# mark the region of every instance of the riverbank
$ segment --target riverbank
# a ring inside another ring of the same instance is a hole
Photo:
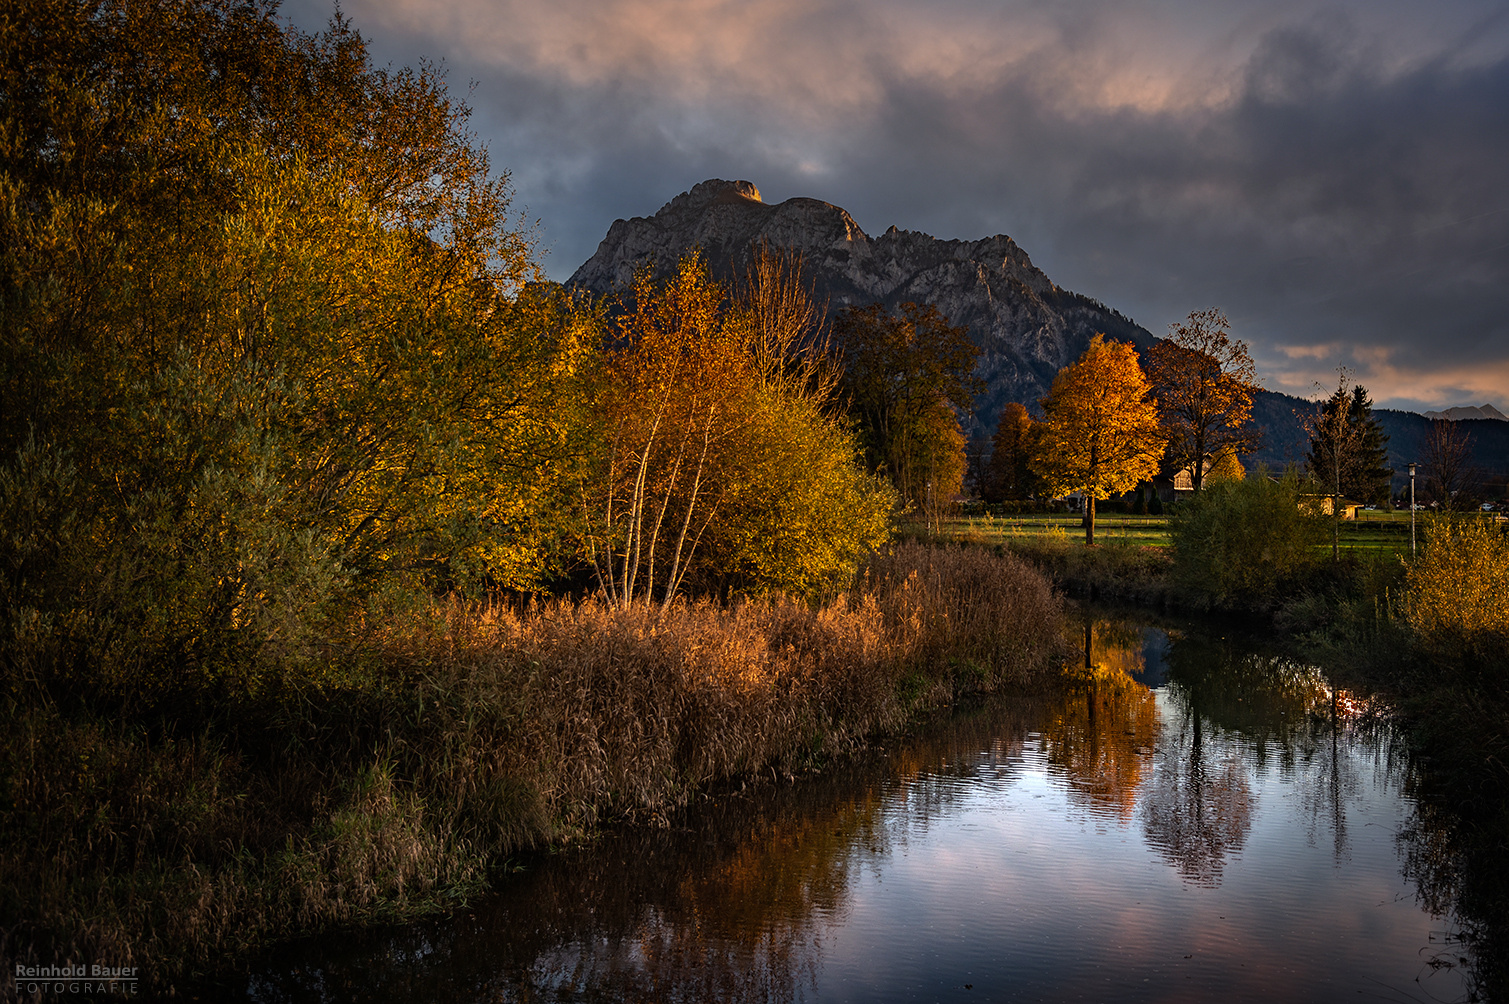
[[[585,838],[610,820],[656,822],[707,786],[743,776],[790,774],[841,756],[878,734],[893,733],[972,692],[1024,686],[1052,675],[1068,656],[1062,606],[1045,577],[1016,556],[906,544],[873,561],[852,592],[817,607],[776,599],[732,605],[677,603],[664,612],[560,601],[518,606],[442,602],[367,617],[330,645],[323,675],[270,681],[253,693],[202,697],[196,717],[122,716],[56,701],[11,702],[0,768],[6,805],[0,884],[6,898],[3,954],[17,963],[135,966],[156,989],[232,965],[272,939],[326,928],[405,919],[452,908],[484,889],[512,853]]]

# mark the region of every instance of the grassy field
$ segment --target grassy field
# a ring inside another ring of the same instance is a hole
[[[1084,533],[1080,515],[1073,513],[961,517],[943,520],[939,534],[943,539],[988,544],[1008,544],[1013,541],[1063,538],[1067,541],[1082,541]],[[1342,520],[1340,545],[1344,551],[1356,552],[1409,554],[1410,545],[1410,523],[1409,512],[1359,512],[1357,520]],[[1096,513],[1096,543],[1166,548],[1170,543],[1167,516]],[[1417,534],[1422,534],[1427,514],[1418,514]],[[1330,550],[1329,541],[1322,549]]]

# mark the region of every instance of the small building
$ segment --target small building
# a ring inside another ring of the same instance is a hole
[[[1195,489],[1192,466],[1186,466],[1177,470],[1161,472],[1153,477],[1151,483],[1158,499],[1166,504],[1193,493]],[[1215,475],[1222,473],[1216,470],[1222,459],[1235,463],[1235,458],[1227,454],[1223,458],[1207,452],[1202,459],[1202,480],[1207,481]],[[1236,469],[1240,477],[1241,466],[1238,462]]]
[[[1330,495],[1308,493],[1299,495],[1299,505],[1317,515],[1331,516],[1333,512],[1333,497]],[[1341,518],[1345,520],[1356,520],[1358,511],[1364,508],[1364,503],[1342,498],[1338,504]]]

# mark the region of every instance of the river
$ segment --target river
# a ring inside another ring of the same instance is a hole
[[[916,738],[886,744],[842,767],[790,781],[780,777],[708,798],[662,828],[619,832],[585,847],[531,858],[490,897],[453,917],[392,930],[345,934],[284,946],[235,987],[241,999],[268,1002],[351,1001],[899,1002],[904,1001],[1448,1001],[1468,998],[1467,953],[1450,921],[1422,909],[1410,862],[1422,853],[1410,763],[1398,734],[1372,698],[1333,687],[1323,672],[1217,626],[1101,616],[1088,620],[1084,679],[1062,694],[994,701],[958,713]]]

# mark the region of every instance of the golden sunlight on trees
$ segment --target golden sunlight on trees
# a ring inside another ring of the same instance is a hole
[[[1245,479],[1245,471],[1235,451],[1228,449],[1215,457],[1206,470],[1204,479],[1208,483],[1224,481],[1239,481]]]
[[[964,441],[956,413],[967,411],[981,384],[971,373],[980,350],[969,341],[965,329],[951,325],[934,306],[906,303],[893,315],[879,305],[845,308],[836,323],[836,336],[844,361],[843,391],[864,445],[866,461],[871,470],[882,471],[891,479],[907,508],[921,509],[930,521],[961,490],[965,468]]]
[[[1204,457],[1246,453],[1257,445],[1259,433],[1250,423],[1253,395],[1258,389],[1254,364],[1244,342],[1230,338],[1226,316],[1217,309],[1191,312],[1186,321],[1171,325],[1169,338],[1155,342],[1149,353],[1147,371],[1153,384],[1169,462],[1175,470],[1189,468],[1195,492],[1201,491],[1205,477]]]
[[[1502,662],[1509,649],[1509,536],[1495,523],[1486,520],[1456,516],[1431,521],[1427,524],[1423,554],[1407,571],[1411,593],[1408,619],[1427,646],[1445,658],[1456,660],[1469,659],[1481,663]]]
[[[730,304],[698,255],[682,260],[674,276],[658,286],[646,269],[636,277],[629,307],[619,319],[596,411],[606,446],[599,468],[582,486],[589,555],[604,592],[619,606],[656,602],[666,606],[686,583],[708,590],[816,592],[834,585],[855,569],[862,555],[885,540],[892,495],[858,467],[852,438],[822,412],[832,383],[813,344],[818,313],[803,299],[797,271],[762,255],[737,301]]]
[[[1080,359],[1060,371],[1043,403],[1044,416],[1032,467],[1054,494],[1082,493],[1086,501],[1086,544],[1094,544],[1095,501],[1129,490],[1156,473],[1161,449],[1157,412],[1150,395],[1151,388],[1130,345],[1106,341],[1097,333]]]
[[[99,678],[117,670],[143,686],[285,658],[305,658],[311,637],[383,589],[533,584],[547,571],[569,512],[569,472],[582,447],[576,383],[597,344],[561,296],[522,289],[535,272],[529,240],[509,223],[507,188],[463,129],[467,110],[451,103],[437,73],[371,69],[361,39],[339,18],[319,37],[286,29],[266,7],[215,2],[74,4],[24,0],[23,20],[46,31],[4,33],[0,208],[0,513],[29,515],[5,545],[4,606],[35,613],[44,635],[26,643]]]

